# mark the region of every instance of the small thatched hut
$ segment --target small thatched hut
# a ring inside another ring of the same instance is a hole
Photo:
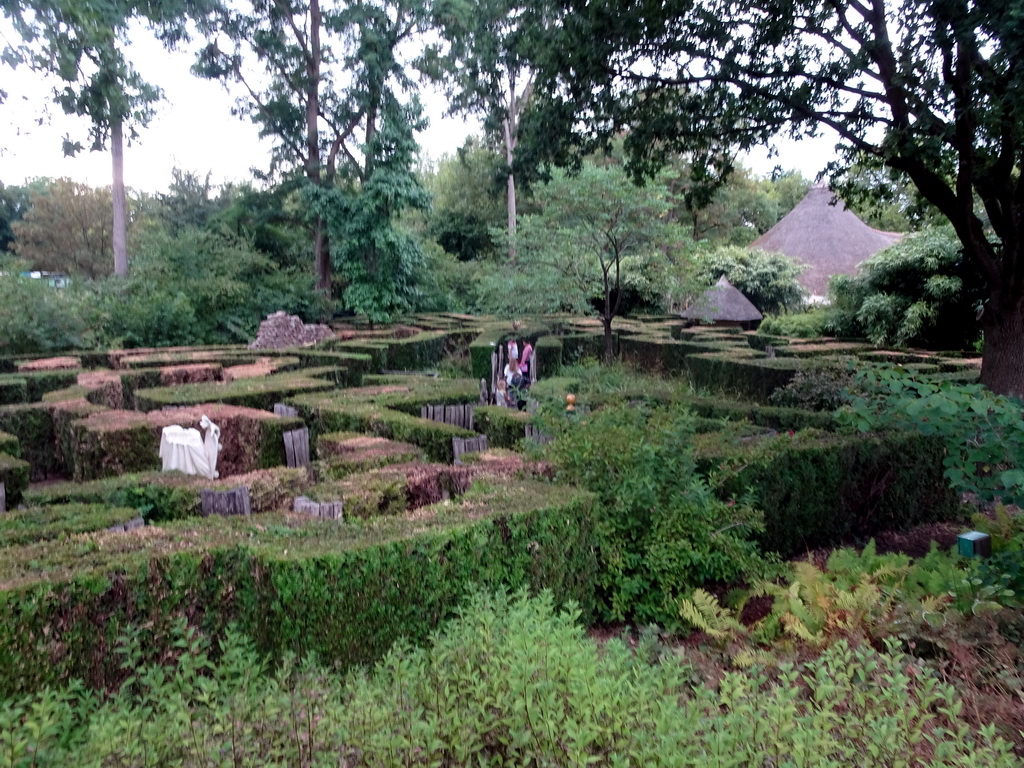
[[[710,288],[682,312],[682,318],[696,323],[700,322],[723,326],[741,327],[746,330],[755,330],[763,317],[757,308],[736,288],[723,275],[715,285]]]
[[[833,205],[834,194],[822,184],[811,188],[803,200],[773,227],[752,243],[750,247],[783,254],[808,266],[798,280],[812,295],[812,299],[826,296],[829,277],[838,274],[856,275],[859,264],[876,253],[888,247],[901,238],[900,234],[873,229],[863,222],[840,201]]]

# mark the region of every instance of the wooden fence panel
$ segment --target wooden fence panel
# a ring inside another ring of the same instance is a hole
[[[2,482],[0,482],[0,512],[7,512],[6,499],[6,493],[5,484]]]
[[[283,434],[286,456],[286,465],[291,468],[304,467],[308,468],[310,464],[309,428],[304,427],[303,428],[286,432]]]
[[[296,408],[280,403],[276,403],[273,407],[274,414],[280,417],[293,418],[298,417],[298,412]]]
[[[531,424],[527,424],[525,427],[525,437],[539,444],[549,444],[553,438],[549,435],[545,433],[535,426]]]
[[[106,529],[111,532],[127,532],[144,526],[145,524],[144,520],[140,515],[122,524],[116,525]]]
[[[453,437],[453,446],[454,464],[458,465],[462,465],[461,456],[466,453],[486,451],[488,448],[488,439],[486,435],[478,435],[471,438],[465,438]]]
[[[250,499],[247,487],[242,486],[228,491],[201,490],[202,516],[208,516],[214,514],[223,516],[238,515],[251,516],[251,510]]]
[[[343,520],[343,500],[327,502],[315,502],[304,496],[300,496],[294,498],[293,511],[297,513],[309,515],[325,519],[338,520]]]

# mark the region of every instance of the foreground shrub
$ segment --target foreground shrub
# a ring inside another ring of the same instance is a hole
[[[107,703],[74,688],[9,702],[0,709],[0,749],[6,765],[251,765],[444,766],[452,765],[743,766],[906,766],[1008,768],[1018,764],[1009,747],[986,726],[976,732],[956,718],[961,705],[953,688],[907,665],[906,658],[839,643],[812,662],[784,667],[775,681],[760,673],[729,672],[716,690],[691,683],[693,671],[671,654],[651,661],[616,639],[600,647],[585,637],[572,612],[555,613],[550,598],[475,597],[457,620],[433,637],[430,649],[395,648],[372,672],[342,683],[312,662],[289,661],[271,673],[246,639],[229,632],[216,667],[194,634],[182,633],[177,667],[142,666]],[[121,645],[127,664],[137,658],[132,641]]]
[[[926,436],[937,436],[945,444],[944,475],[954,490],[976,494],[986,500],[998,500],[1019,505],[1024,503],[1024,404],[1019,400],[995,394],[979,384],[964,385],[946,381],[939,382],[920,379],[894,369],[867,370],[858,376],[857,385],[860,391],[849,406],[840,413],[841,423],[864,432],[885,429],[903,429],[916,431]]]
[[[710,581],[731,581],[763,574],[765,567],[753,538],[764,527],[760,516],[740,499],[721,500],[699,474],[690,448],[696,423],[686,411],[611,405],[570,421],[563,416],[545,428],[560,438],[552,445],[552,457],[563,480],[579,484],[598,495],[597,520],[602,593],[606,619],[669,623],[675,619],[674,601],[679,595]]]

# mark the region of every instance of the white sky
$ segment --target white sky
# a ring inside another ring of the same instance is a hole
[[[191,53],[169,53],[153,42],[133,44],[131,58],[144,78],[165,90],[165,100],[156,105],[157,116],[125,150],[125,183],[134,189],[152,192],[167,189],[174,167],[204,175],[211,171],[213,184],[251,180],[250,168],[267,169],[270,143],[258,138],[256,125],[231,115],[234,98],[221,85],[190,74]],[[0,182],[15,186],[37,177],[68,177],[97,187],[111,183],[110,152],[92,152],[87,149],[70,159],[62,156],[62,136],[67,135],[88,147],[88,120],[64,115],[52,101],[52,83],[22,68],[14,72],[0,64],[2,88],[8,92],[8,100],[0,106]],[[768,158],[766,151],[752,153],[741,161],[758,175],[768,175],[777,164],[785,170],[796,169],[812,180],[834,155],[835,138],[798,141],[781,140],[779,157]],[[443,117],[444,98],[434,91],[421,94],[429,124],[428,129],[418,136],[424,156],[435,159],[455,152],[469,134],[479,130],[479,123]]]

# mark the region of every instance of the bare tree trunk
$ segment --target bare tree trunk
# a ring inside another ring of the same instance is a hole
[[[981,376],[981,382],[993,392],[1024,399],[1024,299],[1007,297],[1000,302],[1000,296],[993,296],[986,308],[982,320],[984,332],[984,347]]]
[[[503,122],[505,138],[506,158],[508,167],[507,192],[508,235],[509,245],[508,254],[510,262],[516,262],[516,249],[515,244],[517,212],[515,181],[512,168],[514,158],[515,142],[510,121],[506,118]]]
[[[310,21],[309,40],[309,48],[307,52],[306,71],[308,79],[306,105],[306,175],[310,182],[318,185],[323,183],[320,162],[319,129],[319,97],[320,71],[322,56],[320,34],[322,22],[319,0],[311,0],[309,8]],[[314,259],[316,278],[316,289],[328,297],[331,295],[331,263],[329,254],[328,241],[323,220],[317,219],[314,225]]]
[[[123,127],[121,119],[115,119],[111,125],[111,148],[113,172],[112,177],[113,223],[112,237],[114,261],[114,275],[119,276],[127,276],[128,272],[127,237],[127,207],[124,181],[123,134]]]

